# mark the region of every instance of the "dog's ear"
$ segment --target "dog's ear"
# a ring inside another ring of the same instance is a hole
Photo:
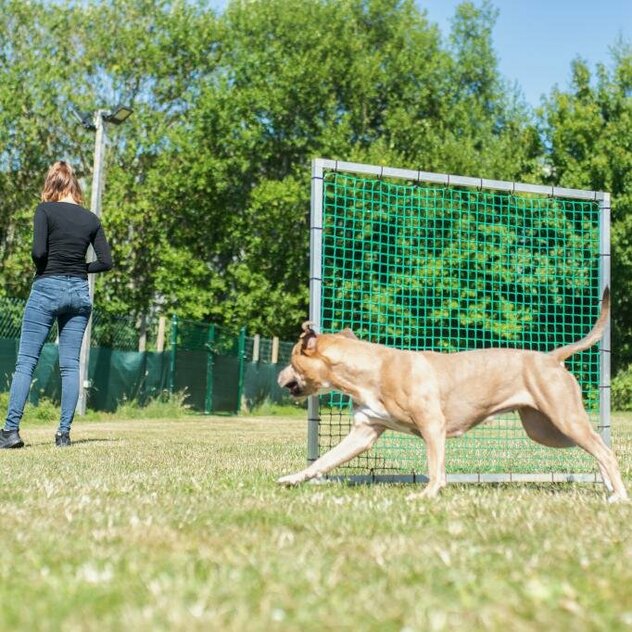
[[[309,354],[309,353],[313,352],[316,346],[316,340],[318,335],[313,328],[315,323],[309,321],[305,321],[302,325],[303,333],[299,336],[302,343],[302,351]]]
[[[351,329],[347,327],[339,332],[339,335],[341,335],[347,338],[352,339],[358,340],[358,338],[355,334]]]

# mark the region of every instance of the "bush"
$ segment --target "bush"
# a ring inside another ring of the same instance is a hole
[[[293,418],[299,418],[303,419],[306,417],[307,403],[303,402],[284,404],[273,403],[267,400],[262,403],[243,413],[252,416],[263,416]]]
[[[60,412],[59,406],[55,405],[50,399],[42,398],[37,406],[27,402],[22,421],[28,423],[47,423],[59,420]],[[0,395],[0,410],[1,422],[3,425],[8,407],[9,399],[9,392],[2,392]]]
[[[84,418],[76,416],[75,420],[129,419],[170,418],[181,418],[190,414],[189,407],[184,402],[187,394],[183,391],[171,395],[166,392],[155,398],[149,400],[142,406],[133,401],[125,401],[121,403],[115,412],[111,413],[89,410]],[[58,420],[60,416],[60,407],[49,399],[41,398],[37,406],[27,403],[22,421],[26,423],[50,423]],[[9,392],[0,392],[0,414],[3,422],[8,407],[9,397]]]
[[[611,388],[611,401],[612,409],[616,411],[632,411],[632,365],[629,365],[626,369],[619,371],[616,376],[612,379]]]
[[[165,391],[141,405],[136,401],[124,401],[119,404],[115,412],[111,413],[103,413],[92,411],[89,418],[93,419],[111,418],[114,419],[135,419],[168,418],[174,419],[184,417],[190,414],[190,406],[184,403],[187,396],[186,390],[171,394]]]

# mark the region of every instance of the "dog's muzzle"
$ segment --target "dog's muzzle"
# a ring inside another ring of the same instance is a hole
[[[287,389],[293,397],[299,397],[302,393],[302,387],[297,378],[291,366],[289,366],[280,372],[277,380],[280,387]]]
[[[301,395],[301,388],[297,381],[293,380],[286,384],[284,387],[288,389],[292,396],[297,397]]]

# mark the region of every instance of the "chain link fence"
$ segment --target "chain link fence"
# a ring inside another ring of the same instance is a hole
[[[93,311],[90,355],[88,375],[91,385],[88,402],[89,408],[112,411],[123,401],[136,401],[142,405],[150,399],[179,392],[184,393],[184,402],[193,410],[205,413],[225,412],[232,413],[251,409],[266,402],[285,403],[288,399],[276,382],[278,373],[289,360],[292,343],[246,335],[245,328],[238,332],[213,324],[181,319],[175,316],[169,319],[157,316],[146,318],[112,314],[98,308]],[[16,359],[25,300],[0,297],[0,391],[8,391]],[[46,342],[34,376],[30,401],[35,404],[44,396],[58,402],[60,394],[57,346],[57,328],[55,324]]]

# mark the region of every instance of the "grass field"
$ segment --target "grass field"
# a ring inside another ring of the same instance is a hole
[[[147,420],[75,423],[72,448],[61,450],[52,445],[54,425],[24,425],[25,449],[1,453],[0,630],[373,630],[402,632],[444,630],[632,630],[632,505],[608,506],[603,488],[593,485],[449,486],[438,501],[405,501],[411,487],[394,485],[352,486],[336,483],[288,489],[277,487],[275,478],[304,466],[306,423],[298,419],[193,417],[173,421]],[[632,416],[616,416],[613,432],[627,488],[632,489]]]

